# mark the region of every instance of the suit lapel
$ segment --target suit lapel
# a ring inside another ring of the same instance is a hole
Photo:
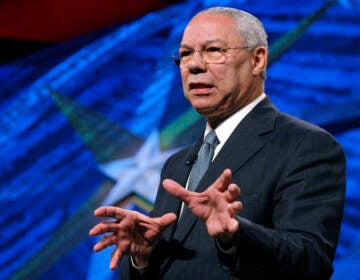
[[[236,128],[222,148],[205,174],[197,189],[198,192],[202,192],[218,178],[225,168],[229,168],[234,173],[250,159],[265,145],[274,129],[275,123],[275,118],[278,111],[274,106],[268,97],[267,97],[257,105],[240,123]]]
[[[218,178],[225,168],[229,168],[234,173],[262,148],[268,140],[274,127],[277,110],[268,97],[267,97],[256,106],[242,121],[233,132],[216,157],[200,182],[196,192],[202,192],[208,187]],[[180,221],[179,222],[173,238],[182,243],[184,239],[193,227],[198,219],[189,211],[184,211]]]

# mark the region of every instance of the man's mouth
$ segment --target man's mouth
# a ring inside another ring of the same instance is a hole
[[[194,89],[208,89],[213,87],[213,85],[204,83],[191,83],[190,82],[189,87],[191,90]]]

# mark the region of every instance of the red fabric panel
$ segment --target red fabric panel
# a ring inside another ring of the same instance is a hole
[[[177,1],[175,0],[133,0],[129,1],[119,0],[5,0],[0,2],[0,38],[9,38],[52,42],[61,41],[93,30],[127,20],[134,19],[154,10],[159,9]]]

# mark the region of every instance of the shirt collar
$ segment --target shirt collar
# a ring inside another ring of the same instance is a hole
[[[260,96],[255,99],[250,103],[232,115],[220,124],[215,130],[216,133],[220,143],[216,146],[215,153],[215,157],[224,144],[238,125],[245,117],[247,114],[251,112],[254,107],[266,97],[266,93],[262,93]],[[205,131],[204,136],[205,137],[211,129],[211,128],[208,123],[207,123]]]

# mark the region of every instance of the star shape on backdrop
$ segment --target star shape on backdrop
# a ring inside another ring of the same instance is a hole
[[[99,165],[99,169],[107,176],[116,181],[116,182],[112,189],[104,200],[102,205],[114,205],[132,193],[140,195],[153,203],[155,199],[160,180],[159,176],[161,168],[170,155],[177,151],[177,149],[172,149],[164,151],[160,150],[159,133],[156,129],[149,136],[143,145],[133,157],[115,160],[108,162]]]

